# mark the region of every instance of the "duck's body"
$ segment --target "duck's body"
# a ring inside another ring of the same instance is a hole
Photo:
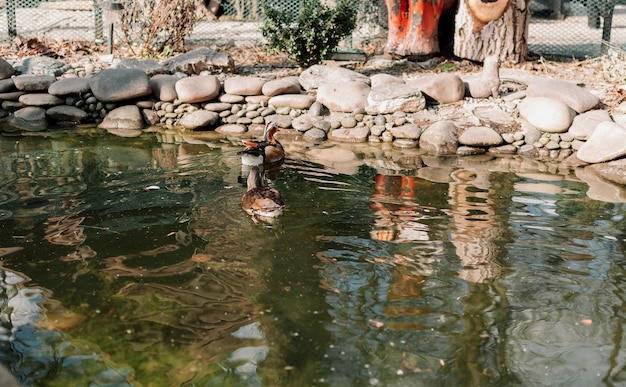
[[[274,122],[269,122],[265,127],[263,139],[262,141],[252,141],[244,140],[243,142],[246,147],[243,151],[239,152],[242,157],[242,163],[245,165],[250,165],[271,164],[284,160],[285,154],[283,146],[274,136],[279,130]]]
[[[247,190],[242,199],[242,207],[245,212],[255,218],[260,218],[264,220],[270,220],[279,216],[283,213],[285,203],[279,191],[273,188],[264,185],[260,171],[258,167],[255,166],[251,168],[247,181]]]

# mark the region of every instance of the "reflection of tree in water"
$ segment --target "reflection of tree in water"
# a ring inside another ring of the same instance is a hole
[[[461,169],[454,172],[449,187],[450,214],[452,221],[450,229],[450,238],[455,247],[463,268],[460,273],[460,277],[471,282],[484,282],[501,276],[503,269],[498,260],[502,251],[502,236],[506,229],[506,224],[502,223],[502,215],[496,213],[495,200],[499,194],[491,184],[489,180],[490,172]]]
[[[378,174],[375,179],[375,192],[371,199],[371,207],[375,216],[374,228],[371,233],[372,238],[376,240],[398,242],[427,241],[432,239],[428,223],[428,219],[432,220],[436,212],[435,207],[432,206],[433,198],[440,196],[440,189],[431,183],[412,176],[397,175],[393,176]]]
[[[293,380],[307,372],[330,385],[366,384],[377,380],[386,381],[400,369],[410,372],[426,372],[438,367],[438,358],[433,357],[430,336],[437,333],[430,331],[433,312],[430,302],[438,303],[424,287],[437,264],[436,260],[442,249],[441,239],[445,234],[438,225],[445,214],[435,206],[431,198],[435,192],[445,192],[446,186],[435,187],[433,193],[427,182],[413,178],[403,179],[399,176],[376,177],[368,170],[358,171],[364,175],[356,179],[312,169],[312,186],[334,187],[323,191],[301,187],[295,175],[288,180],[300,195],[315,194],[305,209],[292,208],[286,216],[307,218],[305,229],[289,229],[289,239],[297,240],[303,253],[317,251],[314,264],[295,250],[288,259],[281,259],[281,254],[273,258],[272,286],[283,291],[274,290],[271,294],[274,315],[282,317],[271,324],[284,333],[294,333],[290,343],[284,343],[279,354],[287,367],[293,367]],[[421,326],[425,333],[424,342],[418,344],[412,337]],[[301,363],[304,354],[318,362]],[[270,336],[278,341],[284,336],[277,333]],[[364,200],[366,192],[371,192],[371,201]],[[331,215],[319,217],[314,210]],[[437,205],[446,204],[444,196],[440,201]],[[418,359],[410,353],[421,352]],[[375,187],[371,185],[375,178],[378,183]],[[295,271],[293,262],[300,262]],[[308,170],[300,172],[306,176]]]
[[[482,385],[493,378],[503,377],[504,365],[499,355],[502,349],[501,337],[507,324],[505,291],[494,286],[490,283],[502,271],[500,261],[507,235],[506,216],[495,214],[495,208],[503,208],[499,200],[506,201],[507,189],[496,183],[485,192],[482,180],[455,179],[449,184],[438,184],[415,177],[377,175],[370,204],[373,215],[371,241],[360,240],[354,236],[328,238],[328,249],[317,254],[323,263],[322,285],[328,292],[327,299],[333,318],[342,329],[330,329],[335,347],[327,350],[329,361],[337,370],[332,374],[332,382],[341,383],[356,377],[368,380],[392,380],[391,375],[415,375],[415,383],[444,383],[447,377],[452,385],[470,377],[474,385]],[[491,276],[483,278],[477,285],[463,276],[468,267],[486,265]],[[474,243],[478,248],[487,243],[486,250],[476,250]],[[468,257],[482,260],[478,262],[467,261]]]
[[[505,273],[505,269],[501,261],[507,253],[505,245],[511,240],[507,208],[513,187],[513,182],[501,179],[497,173],[481,170],[460,169],[453,172],[449,188],[450,239],[462,266],[458,276],[468,282],[467,294],[462,299],[465,311],[462,317],[464,329],[458,332],[459,351],[454,365],[456,372],[470,380],[470,385],[483,385],[486,381],[519,382],[515,377],[511,375],[502,356],[506,343],[507,328],[510,321],[507,289],[498,285],[498,281]]]

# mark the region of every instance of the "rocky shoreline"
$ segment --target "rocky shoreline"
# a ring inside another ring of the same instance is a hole
[[[428,154],[465,156],[485,154],[512,155],[559,161],[575,166],[608,164],[606,179],[626,185],[626,105],[613,106],[610,111],[602,101],[600,92],[580,86],[576,82],[531,75],[520,70],[500,69],[497,62],[487,59],[481,72],[461,75],[452,73],[390,75],[383,64],[369,75],[338,66],[319,65],[308,68],[296,75],[281,77],[233,74],[234,63],[226,53],[203,47],[158,63],[152,60],[123,59],[112,64],[87,60],[71,63],[44,57],[33,57],[13,61],[0,58],[0,132],[6,135],[52,130],[62,126],[91,124],[118,136],[137,136],[156,127],[176,130],[183,134],[179,139],[196,141],[203,136],[233,138],[258,136],[258,130],[268,121],[276,121],[284,139],[297,138],[313,145],[326,142],[388,144],[397,149],[417,149]]]

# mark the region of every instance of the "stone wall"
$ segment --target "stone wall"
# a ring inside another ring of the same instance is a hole
[[[459,75],[450,73],[390,75],[382,71],[367,75],[341,67],[318,65],[302,71],[300,75],[277,78],[228,74],[233,68],[232,60],[226,55],[207,48],[202,48],[159,63],[149,60],[124,60],[110,68],[94,69],[89,73],[68,75],[66,66],[55,62],[43,66],[11,64],[0,59],[0,97],[3,119],[0,130],[9,132],[49,130],[61,126],[92,123],[117,135],[134,136],[153,126],[175,127],[182,131],[213,131],[224,136],[239,136],[270,121],[312,143],[327,141],[348,142],[390,143],[397,148],[419,148],[428,153],[465,156],[486,153],[556,159],[582,164],[621,161],[626,153],[626,129],[620,124],[626,121],[619,107],[611,114],[601,107],[601,100],[593,92],[568,81],[549,79],[520,73],[501,78],[497,62],[487,61],[482,73]]]

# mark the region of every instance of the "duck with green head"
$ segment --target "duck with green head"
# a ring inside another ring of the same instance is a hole
[[[246,148],[238,153],[242,156],[242,163],[245,165],[255,165],[276,163],[284,160],[285,152],[282,145],[274,136],[279,130],[275,122],[268,122],[264,130],[263,141],[242,140]]]

